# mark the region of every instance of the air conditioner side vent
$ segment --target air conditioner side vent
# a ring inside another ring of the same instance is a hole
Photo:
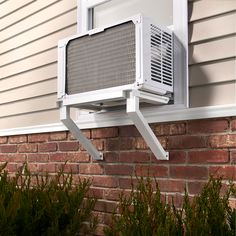
[[[173,41],[172,34],[167,32],[152,24],[150,26],[151,36],[150,40],[151,46],[151,80],[159,83],[164,85],[172,87],[173,85],[173,49],[172,51],[173,45]]]

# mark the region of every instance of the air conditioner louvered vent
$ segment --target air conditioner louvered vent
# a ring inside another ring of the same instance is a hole
[[[66,75],[67,79],[66,82],[67,94],[73,94],[85,92],[107,88],[135,83],[135,59],[135,26],[133,22],[130,21],[113,27],[108,28],[101,32],[93,35],[86,35],[70,41],[67,46],[67,60]]]
[[[172,46],[172,35],[166,32],[165,32],[156,26],[152,24],[151,25],[151,80],[169,86],[173,86],[173,67],[172,63],[173,59]]]

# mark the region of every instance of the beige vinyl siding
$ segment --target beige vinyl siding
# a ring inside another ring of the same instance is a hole
[[[25,0],[19,1],[10,0],[1,2],[1,16],[3,16],[0,20],[0,100],[0,129],[24,127],[54,123],[59,122],[59,112],[56,104],[57,76],[57,44],[58,40],[76,33],[76,0],[62,0],[34,1]]]
[[[195,107],[221,105],[236,104],[236,0],[198,0],[198,1],[189,1],[189,63],[190,107]]]

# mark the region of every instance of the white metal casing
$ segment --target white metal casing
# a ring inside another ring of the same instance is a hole
[[[152,24],[151,20],[142,16],[143,15],[139,14],[138,15],[131,17],[112,25],[108,25],[102,28],[93,29],[82,34],[78,34],[59,41],[58,46],[58,99],[63,101],[68,104],[73,105],[73,102],[76,106],[77,101],[81,101],[81,97],[86,104],[86,98],[88,98],[88,102],[97,101],[101,101],[107,94],[111,95],[110,91],[115,94],[116,92],[125,91],[129,91],[133,89],[148,91],[157,94],[162,95],[173,92],[173,81],[171,82],[171,86],[162,83],[158,83],[152,80],[151,71],[152,50],[151,45],[151,34],[150,27]],[[78,38],[82,37],[86,35],[94,35],[98,33],[101,33],[107,29],[123,23],[127,22],[132,21],[135,26],[135,64],[136,62],[135,71],[136,75],[134,79],[134,83],[102,89],[80,93],[68,95],[66,92],[66,68],[67,64],[66,59],[66,48],[69,42]],[[173,51],[173,43],[172,32],[166,28],[158,27],[161,31],[168,33],[171,37],[172,42],[171,45],[171,51]],[[173,65],[173,53],[171,56],[171,65]],[[108,98],[112,101],[112,96]],[[173,80],[173,71],[172,73],[171,76]],[[99,94],[103,95],[100,99]],[[165,63],[161,61],[160,63]],[[171,67],[171,72],[173,69]]]

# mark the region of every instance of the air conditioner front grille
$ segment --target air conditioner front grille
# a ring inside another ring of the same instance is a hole
[[[151,33],[151,80],[167,86],[173,86],[173,65],[172,60],[173,62],[172,41],[172,35],[164,31],[156,26],[151,24],[151,29],[150,27]]]
[[[66,48],[66,93],[70,95],[73,94],[85,92],[118,86],[130,84],[135,82],[135,39],[135,27],[134,23],[130,21],[114,27],[108,28],[104,31],[93,35],[86,35],[69,41]]]

